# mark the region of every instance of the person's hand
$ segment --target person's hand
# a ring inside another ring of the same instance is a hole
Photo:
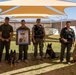
[[[6,42],[9,42],[9,39],[6,39]]]
[[[45,38],[43,40],[45,43]]]
[[[72,41],[72,44],[75,44],[75,41]]]
[[[33,43],[36,43],[35,39],[33,39]]]
[[[5,39],[3,38],[0,40],[5,41]]]
[[[64,43],[65,43],[69,42],[65,39],[63,39]]]

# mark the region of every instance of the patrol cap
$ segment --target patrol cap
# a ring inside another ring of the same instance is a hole
[[[39,22],[42,20],[40,19],[35,20],[38,22]]]
[[[5,20],[9,20],[9,17],[5,17]]]
[[[71,21],[67,21],[66,24],[69,23],[71,23]]]

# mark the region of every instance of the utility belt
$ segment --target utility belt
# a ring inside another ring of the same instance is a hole
[[[66,43],[72,43],[73,40],[71,39],[67,39],[68,42]],[[62,43],[66,44],[63,40],[62,41],[60,37],[59,39],[60,43]]]
[[[38,38],[43,39],[44,36],[42,35],[43,36],[38,35],[33,37],[36,39]]]
[[[63,42],[60,43],[64,44],[72,44],[72,41],[69,41],[65,43]]]
[[[2,36],[2,38],[7,39],[11,36]]]

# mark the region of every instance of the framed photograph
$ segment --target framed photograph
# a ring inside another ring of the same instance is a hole
[[[30,30],[28,28],[27,30],[21,29],[22,30],[17,30],[16,43],[18,45],[29,45],[30,43]]]

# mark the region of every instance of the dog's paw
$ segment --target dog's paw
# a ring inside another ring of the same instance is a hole
[[[13,65],[11,63],[11,67],[13,67]]]
[[[15,63],[14,66],[17,66]]]

